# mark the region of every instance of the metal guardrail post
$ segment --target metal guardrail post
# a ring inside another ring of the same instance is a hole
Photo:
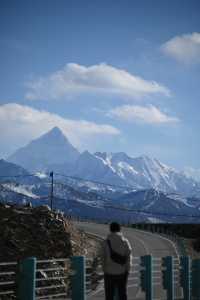
[[[86,289],[85,278],[86,280],[85,271],[85,257],[83,256],[74,256],[71,258],[72,268],[72,269],[74,273],[72,276],[72,300],[86,300]]]
[[[36,276],[36,259],[35,257],[31,257],[25,259],[19,263],[18,286],[18,298],[21,300],[35,300],[35,296]]]
[[[191,278],[190,273],[191,265],[191,261],[189,256],[184,256],[180,258],[181,268],[181,281],[180,283],[183,289],[183,296],[184,296],[183,300],[190,300],[191,298]]]
[[[142,289],[145,293],[146,294],[145,299],[148,300],[152,300],[153,298],[152,273],[152,257],[151,255],[147,255],[145,256],[141,256],[141,265],[143,268],[141,271],[141,287]]]
[[[173,300],[174,298],[174,265],[173,258],[172,256],[168,256],[163,258],[163,263],[162,265],[164,268],[163,272],[162,270],[163,276],[163,286],[167,291],[167,300]]]
[[[200,275],[200,259],[196,259],[192,261],[192,285],[191,283],[192,287],[192,297],[195,299],[200,299],[200,285],[199,281]]]

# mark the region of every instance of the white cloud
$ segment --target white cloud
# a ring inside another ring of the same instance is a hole
[[[186,64],[191,63],[200,63],[200,33],[195,32],[191,34],[180,35],[182,36],[176,36],[171,39],[165,43],[161,46],[161,50],[166,54],[174,58],[179,61],[186,63]]]
[[[108,113],[109,116],[120,119],[120,120],[129,122],[138,123],[138,122],[150,124],[151,124],[174,123],[179,121],[179,119],[174,117],[171,117],[160,111],[159,109],[152,105],[147,107],[143,106],[133,105],[123,105],[125,106],[120,106],[113,109]]]
[[[195,179],[195,180],[200,182],[200,169],[196,169],[191,167],[185,167],[184,172],[185,175],[194,179]]]
[[[72,144],[79,148],[83,148],[94,141],[92,140],[97,136],[115,136],[120,134],[120,131],[116,128],[112,126],[105,124],[98,124],[93,122],[89,122],[84,120],[76,120],[66,119],[56,114],[50,113],[46,111],[42,110],[38,110],[30,107],[21,105],[14,103],[8,103],[10,104],[0,105],[0,122],[1,142],[4,146],[7,145],[11,152],[17,148],[22,146],[29,142],[33,139],[50,130],[52,127],[57,126],[64,132],[69,139]]]
[[[155,81],[148,81],[138,76],[133,75],[122,69],[119,69],[104,63],[87,67],[73,63],[68,63],[64,68],[53,73],[46,77],[40,77],[40,78],[27,83],[28,91],[26,94],[26,98],[31,100],[36,99],[56,99],[68,96],[69,97],[85,93],[104,93],[108,95],[119,95],[125,97],[138,98],[150,95],[161,94],[167,96],[171,95],[169,89]]]

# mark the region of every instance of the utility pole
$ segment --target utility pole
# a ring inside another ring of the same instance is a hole
[[[50,197],[50,201],[51,211],[53,208],[53,172],[54,171],[50,172],[51,182],[51,186]]]

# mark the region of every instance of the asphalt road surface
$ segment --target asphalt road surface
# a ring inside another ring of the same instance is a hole
[[[154,295],[153,299],[166,299],[166,291],[162,287],[161,259],[162,257],[167,256],[173,256],[175,260],[174,263],[178,266],[178,251],[176,245],[169,239],[158,234],[147,232],[129,228],[122,228],[122,231],[125,237],[129,240],[133,250],[133,264],[128,283],[128,300],[139,299],[145,299],[145,295],[140,286],[140,256],[147,255],[152,255],[155,262],[153,271],[154,276],[153,283],[153,295]],[[76,225],[81,229],[89,233],[97,235],[103,238],[105,238],[109,232],[109,229],[107,225],[98,224],[90,223],[77,223]],[[87,297],[88,300],[101,300],[105,299],[104,292],[103,281],[96,290],[89,293]],[[175,298],[177,299],[181,298],[181,290],[178,283],[178,270],[177,273],[177,284],[175,284]]]

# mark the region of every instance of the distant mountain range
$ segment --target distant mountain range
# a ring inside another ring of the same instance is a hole
[[[54,208],[61,210],[70,215],[86,218],[92,218],[105,221],[116,220],[123,222],[148,222],[199,223],[200,217],[200,183],[169,167],[154,159],[144,156],[133,158],[122,152],[114,153],[105,153],[97,152],[93,154],[87,151],[80,153],[72,146],[59,128],[53,128],[52,130],[17,151],[5,161],[0,159],[0,201],[24,204],[29,202],[33,205],[50,204],[50,180],[48,172],[54,170],[54,193],[53,202]],[[66,177],[61,176],[63,173]]]
[[[156,159],[154,159],[144,156],[133,158],[122,152],[114,153],[105,153],[98,152],[94,154],[87,151],[80,153],[68,140],[59,128],[56,127],[51,130],[37,139],[31,142],[26,146],[16,151],[13,155],[9,156],[7,160],[21,166],[31,172],[44,172],[53,170],[60,173],[67,175],[80,177],[84,179],[102,182],[105,183],[132,187],[134,189],[157,189],[166,193],[173,192],[185,195],[200,195],[200,183],[186,176],[185,174],[165,165]]]
[[[166,194],[153,189],[128,192],[126,191],[120,193],[117,191],[113,191],[112,199],[98,191],[95,192],[88,189],[84,191],[77,187],[75,188],[61,182],[56,182],[54,186],[53,208],[65,212],[65,214],[81,218],[85,218],[108,222],[115,220],[126,223],[130,222],[134,223],[138,222],[157,223],[163,222],[178,223],[199,223],[200,217],[200,199],[180,196],[179,194]],[[43,205],[50,205],[50,196],[49,198],[50,187],[48,181],[42,180],[38,183],[32,184],[25,184],[8,181],[0,182],[0,202],[7,203],[27,204],[30,203],[34,206]]]

